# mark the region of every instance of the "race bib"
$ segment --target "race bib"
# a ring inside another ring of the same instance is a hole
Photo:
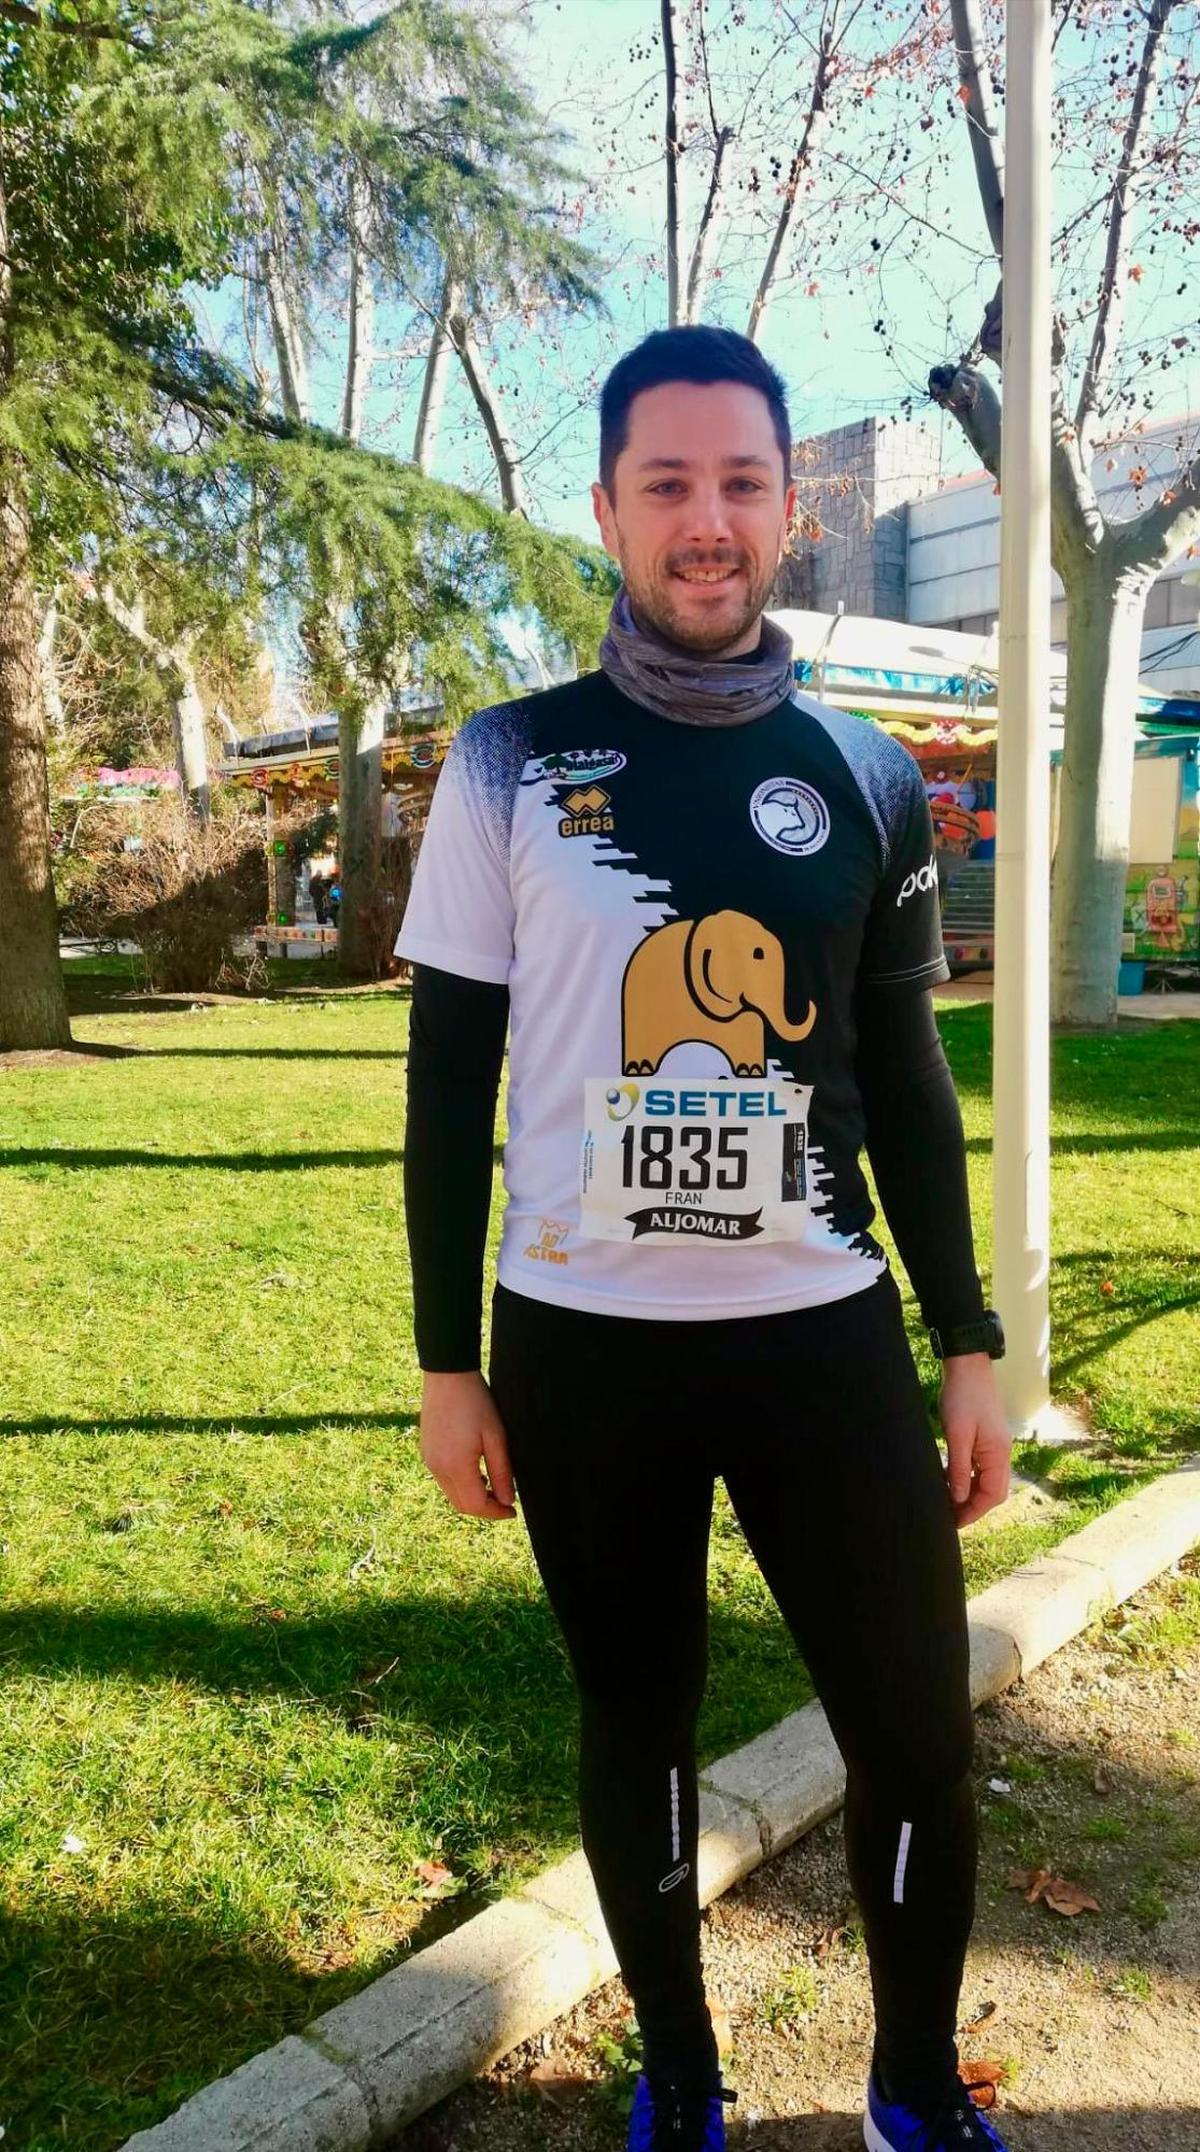
[[[723,1245],[803,1238],[809,1213],[808,1106],[811,1088],[783,1080],[664,1081],[594,1078],[585,1081],[585,1122],[581,1153],[581,1235],[597,1239],[651,1243],[693,1241]]]

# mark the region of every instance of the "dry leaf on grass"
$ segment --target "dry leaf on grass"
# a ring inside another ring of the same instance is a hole
[[[416,1872],[423,1887],[421,1896],[433,1896],[442,1894],[455,1880],[452,1870],[443,1863],[436,1861],[429,1861],[418,1864]]]
[[[1106,1796],[1113,1790],[1113,1780],[1104,1763],[1100,1761],[1096,1764],[1093,1776],[1093,1790],[1097,1795]]]
[[[1006,1874],[1006,1887],[1023,1891],[1027,1903],[1035,1903],[1040,1898],[1054,1911],[1071,1918],[1086,1910],[1097,1912],[1101,1910],[1097,1901],[1078,1884],[1057,1876],[1047,1869],[1032,1870],[1013,1868]]]

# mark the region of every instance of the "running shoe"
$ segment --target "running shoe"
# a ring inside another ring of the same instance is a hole
[[[973,2104],[969,2092],[980,2088],[957,2082],[936,2111],[922,2117],[906,2106],[886,2101],[872,2072],[863,2127],[864,2141],[870,2152],[1007,2152],[1002,2139],[984,2112]]]
[[[714,2094],[691,2093],[671,2087],[653,2089],[643,2073],[637,2080],[627,2142],[627,2152],[725,2152],[724,2106],[737,2100],[734,2091],[723,2088]]]

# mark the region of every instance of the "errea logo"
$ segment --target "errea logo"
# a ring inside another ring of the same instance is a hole
[[[911,896],[919,892],[927,892],[936,888],[937,884],[936,855],[931,854],[928,863],[907,876],[896,899],[897,909]]]

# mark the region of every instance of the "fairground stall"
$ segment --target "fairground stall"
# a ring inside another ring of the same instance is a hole
[[[337,945],[337,925],[323,922],[311,899],[312,867],[324,855],[337,862],[338,723],[332,716],[282,731],[239,741],[219,770],[224,781],[258,792],[265,802],[268,869],[268,917],[254,937],[262,951],[333,954]],[[414,696],[400,699],[387,721],[382,749],[381,819],[385,842],[403,835],[415,853],[450,735],[439,702]],[[309,809],[307,841],[296,839],[295,824]]]
[[[996,749],[1000,724],[997,639],[853,615],[783,610],[771,614],[792,637],[797,683],[818,698],[878,724],[903,743],[921,767],[933,816],[947,960],[955,970],[991,965],[994,956],[995,814]],[[1200,966],[1200,839],[1197,798],[1200,703],[1164,699],[1143,686],[1139,690],[1121,991],[1141,991],[1146,962],[1183,968]],[[1056,826],[1066,675],[1065,654],[1051,653],[1052,842]]]

